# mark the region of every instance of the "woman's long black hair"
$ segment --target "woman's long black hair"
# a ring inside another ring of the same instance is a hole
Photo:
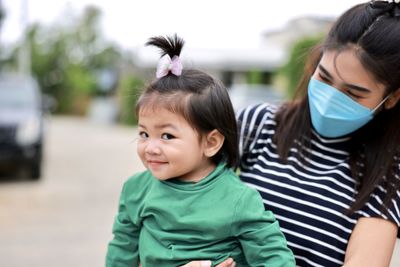
[[[306,65],[304,74],[297,90],[298,99],[284,106],[277,114],[278,125],[274,140],[277,144],[279,156],[285,160],[289,154],[290,148],[294,146],[301,150],[302,154],[307,153],[307,141],[311,136],[311,125],[307,94],[307,88],[309,80],[315,70],[324,51],[331,50],[339,52],[349,48],[353,48],[363,67],[379,82],[386,86],[386,95],[400,89],[400,4],[376,1],[357,5],[345,12],[334,24],[324,42],[313,49]],[[381,186],[387,191],[383,200],[382,211],[387,214],[387,209],[393,205],[392,201],[400,188],[400,102],[393,108],[380,110],[371,121],[351,135],[350,158],[350,166],[352,175],[356,181],[357,191],[354,202],[348,211],[350,214],[362,208],[369,199],[377,186]]]

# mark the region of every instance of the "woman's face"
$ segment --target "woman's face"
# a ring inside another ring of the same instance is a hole
[[[350,48],[339,53],[333,50],[325,51],[312,77],[327,84],[334,87],[347,95],[360,104],[370,109],[373,109],[378,106],[381,101],[386,97],[385,90],[385,85],[376,81],[373,77],[361,64],[359,60],[354,53],[354,49]]]

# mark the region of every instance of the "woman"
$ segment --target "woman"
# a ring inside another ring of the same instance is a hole
[[[400,3],[384,1],[374,1],[355,6],[347,11],[336,21],[323,44],[313,50],[298,89],[298,99],[277,109],[266,104],[247,108],[239,113],[241,161],[240,167],[242,180],[259,191],[267,208],[275,214],[294,254],[297,266],[389,266],[400,221],[400,16]],[[192,263],[187,266],[201,266],[200,263]],[[235,266],[226,261],[223,266]]]

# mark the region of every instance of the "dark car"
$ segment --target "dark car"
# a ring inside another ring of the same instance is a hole
[[[39,179],[41,175],[42,157],[44,130],[44,114],[42,96],[40,89],[36,81],[32,77],[15,74],[0,74],[0,170],[28,170],[30,179]]]

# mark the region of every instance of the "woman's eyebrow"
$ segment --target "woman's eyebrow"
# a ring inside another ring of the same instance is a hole
[[[327,71],[325,67],[324,67],[320,64],[319,63],[318,67],[325,76],[327,76],[327,78],[331,79],[333,78],[331,74]]]
[[[352,89],[355,90],[366,93],[371,93],[371,90],[368,89],[363,87],[351,84],[348,84],[344,83],[344,86]]]
[[[366,93],[371,93],[371,90],[357,85],[344,83],[343,85],[351,89]],[[324,67],[320,64],[319,63],[318,67],[322,73],[326,76],[327,76],[328,79],[332,80],[333,78],[331,74],[327,71],[325,67]]]

